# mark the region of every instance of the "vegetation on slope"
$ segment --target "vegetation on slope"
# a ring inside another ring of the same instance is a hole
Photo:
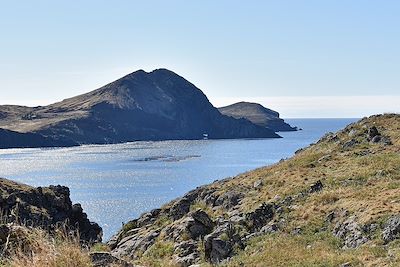
[[[167,265],[188,266],[195,263],[207,264],[212,263],[227,266],[329,266],[398,266],[400,262],[400,207],[400,115],[390,114],[373,116],[352,124],[335,134],[327,134],[317,143],[297,152],[295,156],[271,166],[262,168],[194,190],[161,208],[145,214],[130,223],[130,228],[117,234],[109,243],[113,253],[148,266],[162,266]],[[167,249],[167,253],[157,253]]]

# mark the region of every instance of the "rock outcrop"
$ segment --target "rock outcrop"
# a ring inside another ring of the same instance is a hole
[[[248,120],[255,124],[271,129],[274,131],[296,131],[297,128],[291,126],[279,117],[279,113],[263,106],[257,103],[239,102],[228,106],[217,108],[222,114],[233,117],[238,119],[243,118]]]
[[[0,210],[2,211],[3,221],[10,223],[14,223],[44,228],[51,231],[60,226],[73,230],[77,230],[82,241],[92,243],[101,241],[102,233],[101,227],[97,224],[89,221],[80,204],[72,204],[70,197],[70,193],[68,187],[60,186],[39,187],[35,188],[30,186],[18,183],[5,179],[0,179]]]
[[[205,134],[211,139],[236,138],[276,138],[280,137],[273,130],[254,124],[244,119],[237,119],[223,115],[211,104],[201,90],[180,76],[166,69],[159,69],[148,73],[142,70],[134,72],[94,91],[47,106],[41,107],[0,106],[0,129],[5,129],[25,134],[19,135],[14,133],[14,139],[18,137],[23,138],[30,133],[38,140],[27,145],[31,147],[46,146],[69,146],[83,144],[101,144],[145,140],[202,139]],[[11,142],[0,142],[0,147],[28,146],[23,142],[20,146],[16,139]]]

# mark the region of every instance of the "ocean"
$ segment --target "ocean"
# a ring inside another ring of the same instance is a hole
[[[295,151],[315,142],[327,132],[338,130],[358,119],[288,119],[287,122],[303,130],[295,132],[280,132],[282,139],[249,139],[137,142],[109,145],[90,145],[68,148],[24,149],[0,149],[0,176],[35,186],[61,185],[69,186],[73,203],[81,203],[89,218],[103,227],[104,239],[108,239],[120,229],[123,223],[135,218],[142,213],[158,207],[198,186],[210,183],[218,179],[229,177],[260,167],[272,164],[293,155]]]

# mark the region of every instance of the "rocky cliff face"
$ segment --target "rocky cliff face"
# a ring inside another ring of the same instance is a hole
[[[270,109],[266,108],[261,105],[256,103],[243,102],[240,102],[227,106],[219,108],[218,109],[222,114],[238,119],[243,118],[248,120],[257,125],[271,129],[274,131],[296,131],[297,127],[293,127],[286,123],[285,123],[283,119],[279,118],[279,113]]]
[[[329,133],[316,143],[307,148],[297,151],[295,156],[274,165],[200,187],[158,209],[153,210],[127,223],[108,243],[113,255],[148,265],[188,266],[205,262],[216,264],[223,262],[223,266],[286,266],[299,265],[356,266],[361,265],[382,266],[399,262],[398,245],[400,234],[400,186],[398,182],[400,178],[400,115],[390,114],[369,117],[350,125],[337,133]],[[381,252],[371,254],[371,247]]]
[[[68,187],[60,186],[40,187],[36,188],[21,184],[5,179],[0,179],[0,209],[2,213],[2,222],[13,223],[48,229],[51,231],[59,225],[63,225],[72,230],[78,230],[82,241],[92,243],[101,241],[102,233],[101,227],[97,224],[89,221],[80,204],[72,204],[70,197],[70,193]]]
[[[101,144],[143,140],[187,139],[201,139],[206,132],[211,139],[232,138],[267,138],[280,137],[271,130],[261,127],[243,119],[235,119],[231,117],[222,115],[217,109],[213,107],[204,94],[192,84],[178,75],[166,69],[161,69],[150,72],[137,71],[94,91],[44,107],[38,107],[32,108],[16,106],[1,106],[0,128],[23,133],[35,133],[50,141],[48,145],[73,145],[95,143]]]

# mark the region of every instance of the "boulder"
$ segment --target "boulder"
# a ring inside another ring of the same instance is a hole
[[[361,226],[356,222],[356,218],[353,216],[349,217],[349,218],[342,222],[337,222],[334,228],[333,233],[334,235],[342,240],[343,240],[344,244],[343,248],[356,248],[363,244],[367,242],[368,240],[367,236],[364,233]]]
[[[94,267],[113,267],[117,266],[124,267],[134,267],[134,265],[124,260],[118,258],[112,255],[111,253],[107,252],[93,252],[89,254],[89,255],[92,261]]]
[[[385,243],[387,243],[396,239],[400,237],[400,215],[396,215],[398,216],[393,216],[387,220],[387,221],[384,225],[382,233],[382,238]]]
[[[375,126],[373,126],[369,128],[368,131],[368,136],[369,140],[371,140],[375,137],[380,135],[380,134]]]
[[[215,206],[221,206],[226,209],[229,209],[238,205],[240,201],[243,196],[243,194],[239,192],[232,191],[228,191],[219,196],[217,200],[215,202]]]
[[[237,247],[243,250],[244,246],[242,240],[243,238],[238,234],[233,224],[229,222],[225,222],[217,227],[215,230],[204,238],[204,246],[205,256],[208,261],[214,264],[216,264],[227,258],[232,256],[234,253],[234,248]]]
[[[321,181],[319,179],[318,181],[310,186],[309,192],[312,193],[318,192],[322,190],[323,189],[323,185]]]
[[[174,248],[175,260],[178,265],[182,267],[187,267],[197,263],[200,261],[200,253],[198,250],[198,246],[196,242],[192,240],[188,240],[190,241],[184,241],[180,243],[176,244]]]
[[[148,230],[150,231],[138,232],[134,233],[136,234],[129,235],[120,240],[116,246],[112,251],[112,255],[116,257],[123,257],[127,256],[131,258],[136,258],[138,253],[145,251],[151,246],[155,243],[156,239],[160,234],[160,230]]]
[[[272,204],[262,203],[257,209],[252,212],[246,214],[246,219],[248,228],[253,229],[251,230],[255,231],[260,229],[265,225],[273,218],[274,214],[274,205]]]

